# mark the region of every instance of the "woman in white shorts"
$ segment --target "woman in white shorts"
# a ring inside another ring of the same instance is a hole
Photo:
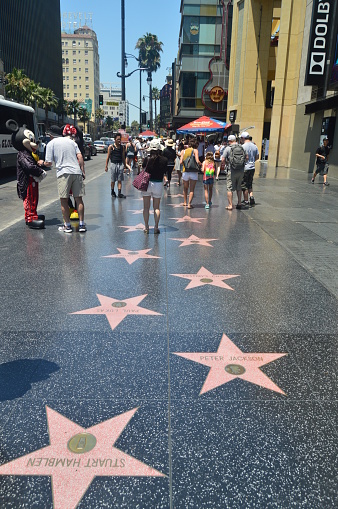
[[[181,157],[180,162],[183,166],[183,174],[182,176],[184,188],[183,187],[184,201],[183,206],[187,206],[189,209],[193,208],[192,202],[194,195],[194,191],[196,184],[198,180],[198,171],[187,171],[185,167],[185,163],[189,157],[193,154],[196,162],[199,167],[201,166],[199,159],[198,152],[198,148],[199,142],[196,140],[191,140],[188,148],[181,152]],[[188,200],[188,192],[190,186],[189,201]]]
[[[143,214],[145,226],[144,233],[149,234],[149,214],[151,198],[153,198],[154,218],[155,221],[154,234],[159,234],[160,232],[159,228],[160,212],[160,203],[163,187],[163,177],[167,170],[168,159],[162,156],[162,150],[160,140],[155,139],[150,142],[150,146],[147,150],[150,155],[143,161],[143,167],[150,175],[150,179],[147,191],[142,192],[143,200]]]

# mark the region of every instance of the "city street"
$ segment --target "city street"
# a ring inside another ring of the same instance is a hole
[[[323,187],[320,179],[312,186],[311,175],[295,169],[270,170],[260,178],[258,162],[254,182],[255,208],[227,211],[225,177],[215,184],[212,208],[205,210],[201,177],[196,189],[192,211],[182,205],[182,190],[175,177],[169,190],[164,189],[161,204],[160,235],[154,235],[151,215],[149,236],[143,233],[142,196],[132,185],[133,176],[126,176],[122,187],[127,199],[110,198],[110,175],[104,172],[106,155],[99,155],[86,163],[85,234],[59,232],[57,227],[62,221],[54,168],[40,186],[39,212],[46,215],[46,230],[29,230],[24,223],[22,202],[16,197],[16,180],[0,180],[0,248],[2,305],[0,312],[0,507],[4,509],[44,509],[151,508],[176,509],[225,508],[332,509],[338,506],[337,487],[337,312],[338,180],[329,177],[330,187]]]

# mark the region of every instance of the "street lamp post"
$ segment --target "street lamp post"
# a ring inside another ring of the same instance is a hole
[[[122,78],[123,81],[124,79],[129,77],[133,74],[138,71],[140,72],[140,122],[141,120],[141,104],[142,104],[141,100],[142,96],[141,91],[141,75],[142,71],[149,71],[149,69],[147,68],[140,67],[136,69],[135,69],[131,72],[127,74],[122,74],[119,72],[117,73],[117,77]],[[141,122],[140,124],[140,130],[141,128]],[[140,131],[141,133],[141,130]]]
[[[148,71],[147,79],[147,83],[149,86],[149,106],[150,124],[150,130],[153,130],[153,125],[152,116],[153,118],[152,109],[152,73],[149,69]]]
[[[140,83],[139,84],[139,110],[140,108],[139,115],[139,132],[143,131],[142,130],[142,72],[140,72],[139,79]],[[128,64],[127,59],[130,58],[134,58],[139,64],[140,66],[140,59],[138,58],[134,55],[127,53],[125,53],[125,65],[127,68]]]

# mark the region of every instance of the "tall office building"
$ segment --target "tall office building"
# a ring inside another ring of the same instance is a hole
[[[312,173],[315,166],[315,152],[323,137],[328,137],[331,148],[330,157],[330,173],[338,174],[337,130],[335,126],[338,106],[338,80],[337,5],[335,0],[290,1],[286,0],[234,0],[232,47],[230,67],[228,109],[230,121],[236,124],[239,131],[248,127],[263,157],[268,157],[268,166],[274,168],[278,166],[301,169]]]
[[[63,85],[63,98],[68,101],[76,100],[86,107],[91,116],[91,120],[94,120],[95,112],[99,107],[100,82],[98,42],[96,34],[92,29],[87,26],[83,26],[71,33],[62,32],[61,36],[62,42],[62,63]]]
[[[0,0],[0,57],[3,61],[5,74],[11,72],[13,68],[22,69],[29,78],[44,87],[52,89],[57,97],[63,97],[62,82],[61,37],[60,0],[15,0]]]
[[[173,124],[175,128],[203,115],[225,120],[227,107],[227,101],[232,15],[232,0],[181,0],[181,25],[179,39],[179,51],[173,76],[178,82],[176,114],[173,119]]]

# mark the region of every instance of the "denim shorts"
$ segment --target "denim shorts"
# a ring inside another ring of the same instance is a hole
[[[124,180],[124,164],[122,163],[111,163],[110,170],[111,168],[111,181],[114,182],[118,181],[120,182]]]
[[[206,185],[213,185],[214,183],[214,178],[212,177],[210,177],[206,179],[203,179],[203,184]]]

